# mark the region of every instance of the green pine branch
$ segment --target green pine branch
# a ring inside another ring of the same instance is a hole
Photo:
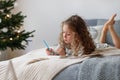
[[[35,30],[31,31],[27,31],[23,30],[22,31],[20,30],[23,25],[24,21],[24,19],[27,17],[21,14],[23,13],[21,11],[15,14],[11,13],[11,10],[14,9],[14,4],[16,0],[0,0],[0,20],[1,18],[0,25],[0,50],[5,50],[9,47],[11,50],[20,49],[24,49],[26,48],[28,44],[31,40],[29,40],[30,37],[34,37],[33,34],[34,31],[35,33]]]

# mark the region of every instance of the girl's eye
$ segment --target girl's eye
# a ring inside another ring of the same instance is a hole
[[[68,36],[72,34],[67,34]]]
[[[63,36],[64,35],[70,36],[72,34],[70,33],[62,32]]]

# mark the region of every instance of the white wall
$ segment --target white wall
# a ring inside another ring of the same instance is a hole
[[[16,6],[17,10],[22,11],[24,15],[27,15],[27,18],[25,20],[24,27],[27,31],[36,30],[36,32],[34,34],[34,38],[30,38],[33,40],[28,46],[25,51],[28,52],[32,50],[37,49],[43,47],[44,47],[44,45],[42,41],[44,39],[49,42],[47,43],[50,45],[56,44],[58,39],[58,35],[60,31],[60,25],[63,20],[67,18],[73,14],[77,14],[83,17],[84,18],[89,18],[87,19],[94,18],[109,18],[113,13],[117,13],[118,15],[116,19],[120,19],[120,0],[18,0],[17,2],[18,6],[17,7]]]

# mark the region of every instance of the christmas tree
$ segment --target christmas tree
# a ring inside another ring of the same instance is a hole
[[[34,31],[29,31],[29,32],[24,30],[23,27],[24,18],[27,17],[21,14],[22,12],[20,11],[16,13],[12,13],[15,6],[16,0],[0,0],[0,50],[6,50],[8,48],[12,49],[10,50],[21,49],[25,49],[29,41],[32,41],[27,39],[34,36],[31,34],[35,31],[33,30]]]

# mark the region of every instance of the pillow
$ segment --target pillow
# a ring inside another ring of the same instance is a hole
[[[95,43],[99,43],[100,41],[101,32],[103,27],[103,25],[99,25],[95,26],[89,26],[89,28],[88,29],[92,37],[95,42]]]
[[[85,21],[88,27],[89,26],[93,26],[97,25],[97,19],[85,19]]]
[[[108,19],[98,19],[97,21],[97,25],[104,25],[107,20]]]

